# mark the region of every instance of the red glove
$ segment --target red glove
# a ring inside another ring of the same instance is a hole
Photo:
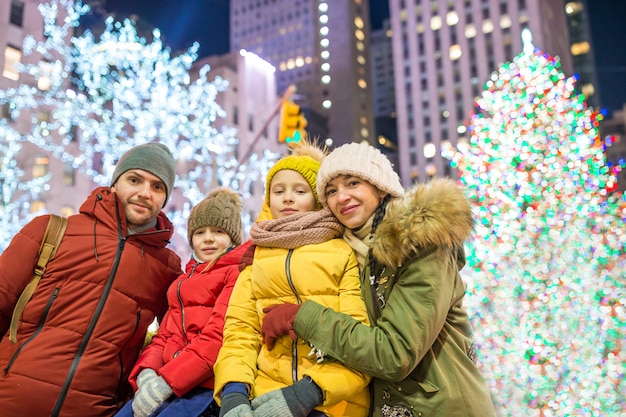
[[[296,315],[301,305],[286,303],[287,304],[274,305],[264,308],[264,313],[266,313],[263,319],[261,331],[265,343],[270,351],[273,349],[275,344],[276,339],[284,335],[288,334],[292,340],[296,340],[297,336],[293,329],[293,324]]]

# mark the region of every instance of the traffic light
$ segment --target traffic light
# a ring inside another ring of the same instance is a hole
[[[298,142],[307,135],[305,129],[307,125],[307,121],[300,106],[289,100],[283,100],[281,105],[279,126],[278,141],[282,143]]]

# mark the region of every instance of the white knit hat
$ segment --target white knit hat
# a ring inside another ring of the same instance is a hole
[[[333,150],[322,162],[317,175],[317,195],[323,205],[327,207],[325,189],[329,181],[341,175],[345,175],[357,177],[367,181],[380,190],[389,194],[393,197],[399,197],[404,194],[404,189],[397,174],[394,170],[389,159],[376,148],[364,142],[345,144]]]

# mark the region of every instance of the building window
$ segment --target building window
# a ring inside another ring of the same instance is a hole
[[[51,87],[51,77],[53,69],[53,64],[49,62],[43,61],[40,64],[40,73],[37,82],[38,89],[42,91],[48,91]]]
[[[75,184],[75,170],[73,166],[69,164],[66,164],[64,169],[63,184],[67,186],[74,186]]]
[[[42,212],[46,209],[46,203],[40,200],[36,200],[31,202],[30,211],[31,214]]]
[[[11,0],[10,19],[10,23],[19,27],[22,27],[23,23],[23,17],[24,5],[23,1],[19,0]]]
[[[8,44],[5,49],[4,57],[4,61],[3,76],[10,79],[15,81],[19,80],[20,73],[17,67],[20,62],[21,64],[22,54],[20,49],[12,46]]]
[[[32,177],[35,178],[39,178],[45,176],[48,172],[49,160],[48,158],[44,156],[40,156],[35,159],[35,163],[32,170]]]

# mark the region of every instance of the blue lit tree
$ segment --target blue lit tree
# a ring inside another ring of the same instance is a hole
[[[185,52],[173,58],[162,44],[159,31],[154,29],[151,43],[139,37],[132,21],[116,22],[111,18],[106,19],[104,32],[97,41],[89,30],[77,38],[71,34],[89,8],[79,1],[53,0],[39,6],[44,22],[44,41],[36,41],[31,35],[25,38],[23,46],[24,57],[33,56],[18,68],[24,80],[36,80],[37,88],[27,81],[15,88],[0,92],[0,104],[11,110],[12,119],[31,118],[28,128],[19,130],[5,120],[0,123],[0,155],[10,160],[10,154],[19,152],[20,143],[28,142],[90,177],[98,184],[107,184],[119,156],[128,149],[142,143],[157,140],[169,146],[178,162],[176,191],[186,203],[170,215],[180,233],[185,234],[186,218],[190,207],[204,197],[209,190],[217,185],[229,185],[245,196],[250,182],[262,177],[276,157],[273,153],[253,154],[241,165],[236,158],[237,139],[235,130],[227,127],[217,130],[214,121],[225,116],[224,110],[215,102],[216,96],[227,88],[228,82],[220,77],[208,81],[209,66],[205,66],[193,77],[189,70],[197,57],[198,44],[194,44]],[[5,247],[15,231],[29,219],[23,208],[34,193],[46,191],[32,186],[27,193],[14,184],[22,181],[17,168],[4,163],[2,171],[4,209],[3,222],[12,221],[15,228],[0,231],[0,248]],[[50,115],[43,120],[33,116],[44,111]]]
[[[471,119],[471,139],[468,148],[451,154],[452,164],[459,169],[461,180],[473,203],[478,224],[476,236],[468,247],[468,266],[463,270],[468,286],[467,306],[472,315],[481,353],[481,365],[491,384],[493,398],[501,416],[597,416],[620,415],[624,412],[626,356],[626,290],[626,197],[622,194],[613,192],[620,167],[607,166],[598,130],[601,115],[587,107],[583,96],[575,91],[575,77],[565,78],[558,59],[538,51],[526,38],[525,51],[493,73],[477,103],[481,111]]]

